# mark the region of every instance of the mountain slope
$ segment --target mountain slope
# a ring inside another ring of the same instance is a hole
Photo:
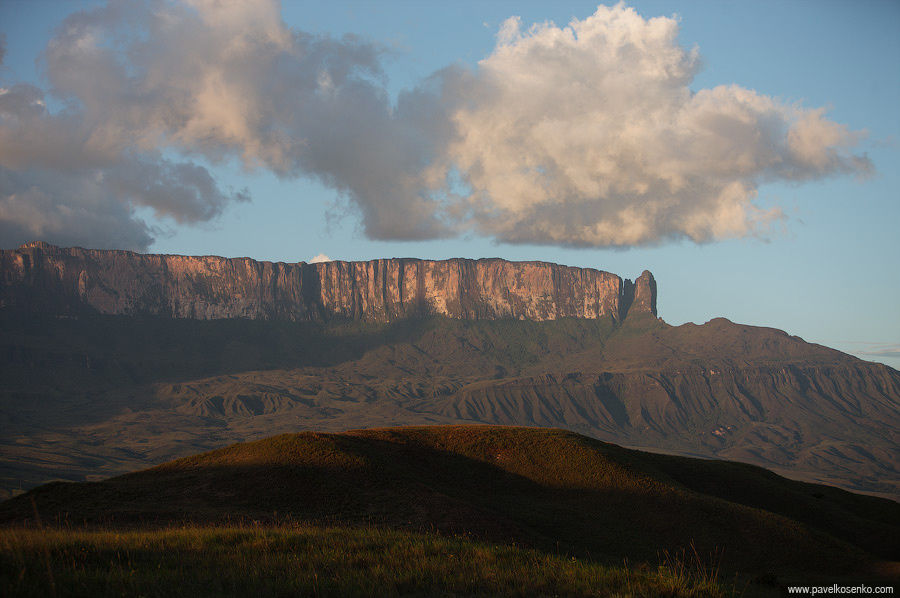
[[[900,373],[770,329],[738,325],[719,319],[706,324],[671,327],[653,318],[628,317],[621,325],[610,319],[553,321],[465,321],[437,318],[406,320],[387,325],[350,322],[327,324],[235,320],[203,321],[97,315],[65,320],[0,310],[0,450],[0,478],[7,491],[27,488],[48,479],[97,479],[225,444],[301,429],[339,431],[357,427],[444,423],[490,423],[563,427],[605,440],[662,451],[734,459],[762,465],[798,478],[900,497]]]

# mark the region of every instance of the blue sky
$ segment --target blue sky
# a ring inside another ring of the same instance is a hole
[[[854,2],[629,2],[641,18],[676,17],[679,45],[687,57],[693,48],[700,54],[686,85],[694,93],[734,84],[780,106],[825,110],[823,119],[856,133],[845,155],[868,158],[867,168],[837,167],[812,171],[809,163],[795,164],[789,175],[760,170],[751,204],[763,211],[777,208],[781,216],[762,228],[695,231],[670,222],[655,223],[649,231],[609,241],[585,235],[579,249],[550,238],[516,205],[509,218],[480,217],[453,230],[412,242],[395,211],[375,222],[387,194],[355,200],[345,190],[355,184],[354,159],[346,158],[340,165],[280,167],[279,158],[254,145],[256,166],[247,167],[248,143],[220,155],[206,137],[172,143],[178,131],[149,150],[129,169],[142,173],[186,159],[205,168],[218,186],[189,210],[147,199],[123,206],[113,195],[101,209],[120,210],[126,228],[137,218],[147,224],[154,240],[140,249],[153,252],[237,256],[286,261],[308,260],[321,252],[335,259],[356,260],[400,256],[431,258],[497,256],[512,260],[541,260],[607,270],[632,279],[649,268],[659,281],[659,313],[668,323],[703,322],[718,316],[749,324],[769,326],[900,368],[900,236],[895,232],[900,219],[900,36],[900,4],[886,0]],[[488,65],[504,76],[521,75],[521,61],[511,54],[504,63],[497,58],[498,32],[509,17],[520,16],[520,29],[510,48],[525,49],[531,24],[551,22],[558,26],[539,35],[549,35],[574,19],[587,22],[598,6],[588,2],[492,2],[284,2],[278,14],[284,28],[342,40],[347,33],[376,49],[379,72],[368,76],[393,111],[399,97],[448,67],[475,75],[466,92],[484,91]],[[43,91],[47,114],[61,114],[79,103],[118,108],[65,78],[58,53],[41,54],[66,16],[104,3],[0,2],[0,30],[7,38],[0,87],[29,83]],[[477,106],[470,114],[473,129],[500,118],[505,105],[519,101],[516,96]],[[497,195],[497,171],[478,176],[471,171],[470,187],[484,189],[494,210],[509,205]],[[611,217],[605,207],[587,195],[574,205],[599,222]],[[694,217],[711,206],[678,195],[666,201]],[[0,229],[0,246],[15,246],[24,227]],[[486,160],[483,148],[461,147],[454,156],[457,166],[473,155]],[[564,77],[574,62],[561,62],[558,70],[528,72]],[[103,76],[94,65],[80,79]],[[565,223],[551,210],[547,226]],[[583,147],[606,151],[600,138]],[[472,190],[450,185],[445,192],[463,194]],[[636,65],[627,63],[608,72],[627,72]],[[332,146],[312,143],[312,150],[333,151]],[[605,100],[602,86],[594,97],[600,106]],[[311,126],[290,120],[288,130]],[[465,85],[445,76],[443,86]],[[573,135],[572,127],[562,127],[559,135]],[[341,46],[342,57],[358,46]],[[677,146],[665,158],[679,157]],[[239,201],[244,188],[251,200]],[[572,80],[586,75],[573,69]]]

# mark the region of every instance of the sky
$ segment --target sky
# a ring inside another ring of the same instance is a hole
[[[660,316],[673,325],[725,317],[736,322],[770,327],[900,368],[900,124],[900,3],[888,0],[715,2],[382,2],[52,1],[0,0],[0,248],[38,239],[61,245],[296,262],[329,259],[489,257],[546,261],[605,270],[633,279],[648,268],[658,281]]]

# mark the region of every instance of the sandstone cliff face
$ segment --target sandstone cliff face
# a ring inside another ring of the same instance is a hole
[[[36,242],[0,252],[0,307],[17,307],[52,313],[75,313],[86,308],[104,314],[148,314],[179,318],[212,319],[240,318],[324,321],[338,318],[382,322],[418,315],[436,314],[459,319],[524,319],[540,321],[569,317],[593,319],[609,316],[622,321],[628,312],[656,313],[656,287],[652,275],[647,271],[634,283],[607,272],[539,262],[510,262],[500,259],[453,259],[438,261],[411,259],[381,259],[364,262],[288,263],[260,262],[246,258],[230,259],[212,256],[144,255],[133,252],[63,248]]]

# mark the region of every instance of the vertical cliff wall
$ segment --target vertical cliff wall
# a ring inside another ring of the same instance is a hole
[[[182,318],[210,319],[237,318],[324,321],[338,318],[383,322],[418,315],[434,314],[463,319],[526,319],[540,321],[567,317],[595,319],[608,315],[620,321],[630,312],[656,312],[656,285],[651,274],[645,271],[635,283],[603,271],[538,262],[511,262],[500,259],[453,259],[438,261],[411,259],[382,259],[363,262],[287,263],[260,262],[246,258],[138,254],[134,252],[61,248],[35,241],[13,250],[0,250],[0,307],[15,307],[51,313],[74,313],[86,309],[105,314],[148,314]]]

